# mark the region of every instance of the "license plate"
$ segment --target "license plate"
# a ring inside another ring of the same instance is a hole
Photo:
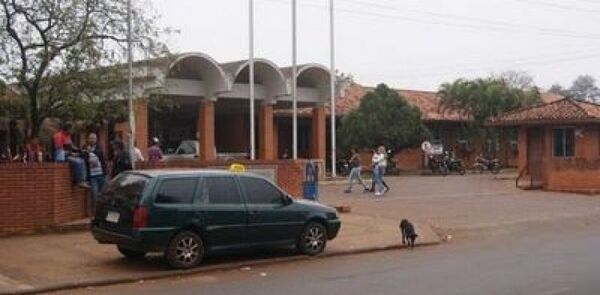
[[[113,223],[118,223],[120,215],[118,212],[109,211],[107,214],[106,219],[106,221]]]

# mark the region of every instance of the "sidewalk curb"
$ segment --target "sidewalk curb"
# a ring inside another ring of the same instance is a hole
[[[371,253],[408,248],[406,245],[388,245],[386,246],[365,248],[359,249],[326,253],[313,257],[309,256],[299,255],[269,259],[229,263],[186,270],[178,270],[160,271],[156,273],[148,274],[123,276],[96,280],[73,282],[52,285],[24,290],[19,290],[14,292],[0,293],[1,294],[35,294],[53,292],[76,289],[91,287],[98,287],[119,284],[132,283],[143,280],[154,280],[182,276],[187,276],[215,271],[226,271],[233,270],[248,266],[265,266],[279,263],[327,258]],[[416,248],[438,245],[443,241],[437,241],[435,242],[429,242],[415,245]]]

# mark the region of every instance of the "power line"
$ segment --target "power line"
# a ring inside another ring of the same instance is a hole
[[[585,54],[596,53],[600,53],[600,48],[595,48],[590,50],[591,49],[564,52],[547,54],[541,55],[537,55],[534,57],[525,57],[515,60],[514,58],[510,59],[495,60],[493,62],[502,64],[509,63],[528,61],[535,61],[541,59],[545,60],[549,59],[552,60],[566,56],[571,56]],[[481,65],[482,62],[462,62],[464,63],[448,64],[425,68],[420,68],[420,71],[441,71],[449,69],[459,68],[470,67]]]
[[[508,32],[531,35],[527,33],[530,33],[518,28],[511,28],[487,24],[481,26],[473,24],[462,23],[443,21],[425,21],[421,18],[417,18],[399,14],[387,14],[375,12],[370,12],[363,10],[357,10],[341,7],[343,8],[337,8],[337,11],[352,14],[363,16],[368,16],[391,19],[398,21],[422,23],[427,24],[448,26],[465,28],[473,30],[499,32]],[[567,32],[561,33],[544,31],[540,31],[539,34],[546,35],[593,40],[600,40],[600,35],[595,34],[591,35],[572,34]],[[321,9],[326,7],[314,2],[310,2],[304,1],[302,5]],[[267,0],[276,3],[283,4],[283,2],[278,0]]]
[[[505,65],[509,67],[545,65],[546,66],[553,65],[558,63],[562,63],[574,61],[591,59],[600,58],[600,52],[592,54],[587,54],[578,56],[562,58],[551,59],[532,61],[522,60],[520,61],[518,60],[512,63],[508,63]],[[498,67],[498,65],[494,65],[490,66],[483,67],[463,68],[458,69],[460,70],[450,71],[437,71],[429,73],[411,74],[401,76],[409,78],[416,78],[420,79],[424,78],[437,77],[458,72],[470,71],[471,72],[475,71],[492,70]]]
[[[558,9],[574,11],[588,13],[600,13],[600,10],[596,9],[586,9],[578,7],[555,3],[556,2],[550,2],[535,0],[517,0],[517,1],[541,6],[550,7]]]
[[[522,29],[526,28],[543,32],[547,32],[570,35],[580,35],[578,32],[574,31],[555,29],[553,28],[529,26],[521,25],[503,21],[491,20],[468,16],[441,13],[405,8],[401,9],[393,6],[354,0],[344,0],[347,2],[369,7],[374,7],[401,12],[406,11],[424,15],[461,21],[469,21],[491,25]],[[599,35],[590,35],[590,37],[597,36]]]

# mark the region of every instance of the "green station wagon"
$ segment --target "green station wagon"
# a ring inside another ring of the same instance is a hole
[[[91,228],[96,241],[105,244],[116,244],[119,251],[128,258],[141,257],[150,252],[163,252],[169,264],[176,268],[190,268],[200,263],[204,255],[223,250],[232,250],[260,246],[296,246],[301,253],[315,255],[323,251],[328,240],[335,238],[340,228],[341,223],[334,209],[314,202],[294,199],[267,179],[250,173],[235,173],[219,170],[148,170],[126,172],[119,175],[112,180],[99,198]]]

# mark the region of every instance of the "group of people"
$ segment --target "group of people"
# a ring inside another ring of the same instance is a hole
[[[365,193],[370,192],[375,194],[375,196],[381,196],[390,190],[390,188],[384,180],[384,177],[388,162],[386,149],[383,145],[374,150],[371,160],[373,177],[370,188],[361,177],[362,168],[361,163],[361,155],[356,149],[352,149],[352,154],[348,162],[350,166],[350,171],[348,179],[348,186],[345,192],[351,194],[353,186],[357,183],[362,185]]]
[[[57,133],[53,135],[53,160],[56,162],[67,162],[70,164],[75,185],[85,188],[90,189],[90,214],[94,210],[93,205],[105,185],[107,178],[118,175],[119,173],[133,169],[132,158],[123,141],[119,140],[115,140],[111,142],[113,154],[111,172],[107,163],[107,156],[98,141],[98,136],[94,133],[88,134],[86,144],[80,148],[75,145],[71,137],[72,127],[71,123],[63,123]],[[163,157],[159,146],[159,142],[157,138],[153,138],[153,144],[148,150],[148,155],[149,161],[160,161]],[[139,148],[134,146],[133,161],[143,161],[145,160]]]

